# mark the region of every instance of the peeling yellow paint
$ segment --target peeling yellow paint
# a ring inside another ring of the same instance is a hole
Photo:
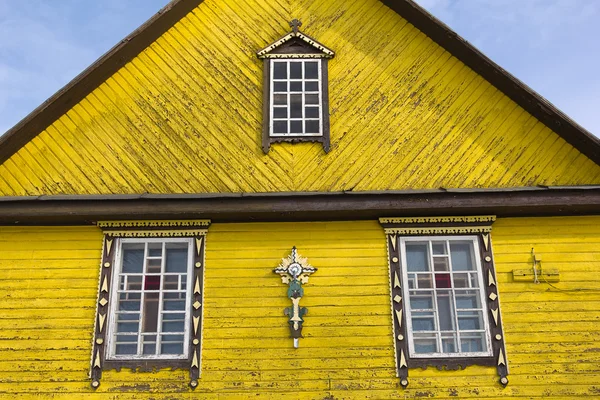
[[[600,354],[597,350],[600,334],[596,328],[600,306],[600,280],[597,273],[600,263],[600,216],[550,218],[497,218],[491,235],[506,342],[506,353],[501,356],[510,368],[509,385],[504,390],[498,383],[495,367],[470,367],[460,371],[439,371],[434,368],[410,370],[408,389],[400,388],[395,369],[385,235],[377,221],[302,223],[247,223],[213,224],[207,237],[201,377],[193,394],[188,387],[189,372],[167,369],[151,373],[106,371],[97,390],[91,388],[88,376],[103,235],[97,227],[0,227],[0,338],[0,400],[20,395],[52,399],[164,399],[176,397],[230,398],[319,398],[362,399],[369,396],[380,398],[413,397],[427,393],[437,397],[538,398],[595,397]],[[290,305],[283,286],[272,270],[295,244],[318,270],[304,289],[303,306],[307,307],[301,348],[293,349],[283,308]],[[544,259],[544,265],[561,271],[560,283],[512,282],[512,270],[529,266],[532,246]]]
[[[286,2],[207,0],[14,155],[0,166],[0,195],[152,193],[261,192],[412,189],[600,184],[600,168],[382,3],[376,0],[342,1],[290,0]],[[262,84],[262,62],[254,53],[289,30],[287,22],[295,17],[303,20],[303,30],[337,52],[330,64],[331,153],[325,154],[317,144],[275,144],[268,156],[261,152]]]

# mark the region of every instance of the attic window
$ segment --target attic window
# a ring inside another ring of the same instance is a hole
[[[298,30],[302,23],[296,19],[289,23],[293,31],[257,53],[259,58],[264,59],[264,99],[263,122],[263,150],[265,154],[269,151],[271,143],[280,142],[319,142],[323,144],[325,152],[329,152],[329,116],[328,103],[327,60],[334,57],[334,52]]]

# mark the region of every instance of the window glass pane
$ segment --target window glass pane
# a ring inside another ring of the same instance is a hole
[[[305,94],[305,103],[308,104],[319,104],[319,95],[317,94]]]
[[[290,91],[293,92],[301,92],[303,91],[302,86],[302,82],[290,82]]]
[[[170,313],[168,314],[163,314],[162,332],[184,332],[184,324],[185,314],[181,313]]]
[[[288,133],[288,122],[286,121],[274,121],[273,124],[273,132],[276,133]]]
[[[274,71],[273,73],[274,79],[286,79],[287,77],[287,62],[274,62]]]
[[[470,271],[474,270],[474,266],[472,257],[473,251],[473,246],[472,242],[465,242],[451,241],[450,246],[453,271]]]
[[[127,276],[127,285],[126,289],[129,291],[137,290],[141,290],[142,288],[142,276],[134,276],[131,275]]]
[[[454,273],[453,276],[454,284],[456,288],[468,288],[469,286],[469,274],[467,273]]]
[[[147,355],[156,354],[156,335],[147,335],[143,336],[143,354]]]
[[[116,338],[117,343],[123,343],[128,344],[133,343],[137,343],[137,336],[133,335],[117,335]]]
[[[317,92],[319,91],[319,83],[316,81],[308,81],[310,82],[305,82],[305,91],[312,92],[310,91]]]
[[[179,290],[179,276],[177,275],[166,275],[165,277],[164,275],[163,289],[166,290]]]
[[[274,119],[275,118],[287,118],[287,107],[274,107],[273,112]]]
[[[442,241],[438,242],[432,242],[432,246],[433,254],[436,255],[443,255],[447,254],[446,249],[446,242]]]
[[[273,99],[274,105],[287,105],[287,99],[288,95],[286,94],[275,94],[274,96],[273,94]]]
[[[302,121],[291,121],[290,124],[290,132],[293,133],[301,133],[303,132],[302,127]]]
[[[188,248],[187,244],[174,243],[170,243],[166,245],[166,272],[175,272],[184,273],[187,271],[188,259]]]
[[[290,78],[293,79],[302,79],[302,62],[290,62]]]
[[[442,273],[436,273],[435,276],[436,288],[451,288],[451,281],[450,274]]]
[[[412,310],[430,310],[434,308],[433,304],[433,295],[432,291],[425,291],[421,292],[411,291],[410,294],[410,304]]]
[[[287,82],[274,82],[274,92],[286,92],[287,90]]]
[[[118,344],[117,342],[116,347],[116,352],[115,350],[116,355],[133,355],[137,353],[137,344]]]
[[[183,343],[161,343],[161,354],[182,354],[183,352]]]
[[[160,273],[161,271],[161,267],[162,261],[159,257],[159,259],[147,259],[147,265],[146,272],[149,273]]]
[[[449,261],[447,257],[434,257],[433,260],[434,266],[434,270],[437,271],[449,271]]]
[[[306,133],[319,133],[320,128],[319,127],[319,122],[318,120],[314,120],[312,121],[306,121],[305,124],[306,129],[305,130]]]
[[[483,325],[482,316],[480,311],[474,311],[468,312],[462,311],[458,313],[458,322],[460,330],[479,330],[483,329]]]
[[[433,316],[423,317],[415,317],[413,313],[412,322],[412,327],[414,331],[434,331],[435,329],[435,325],[434,318]]]
[[[319,118],[319,107],[305,107],[305,117],[308,118]]]
[[[141,303],[139,299],[134,300],[126,299],[119,299],[118,306],[118,310],[121,311],[139,311]]]
[[[144,279],[144,290],[160,290],[160,282],[161,278],[160,275],[146,275]]]
[[[428,245],[426,244],[407,243],[405,247],[406,248],[407,270],[415,272],[420,271],[429,271],[428,254]]]
[[[487,345],[485,340],[484,333],[470,333],[466,334],[464,332],[461,336],[461,352],[483,352],[487,351]]]
[[[302,95],[291,95],[290,97],[291,107],[290,114],[291,118],[302,118]]]
[[[117,325],[117,332],[122,333],[126,333],[130,332],[130,333],[134,332],[138,332],[139,327],[139,323],[137,322],[118,322]]]
[[[318,62],[312,61],[308,62],[305,62],[305,79],[318,79]]]
[[[144,261],[144,244],[128,244],[123,244],[123,258],[122,273],[142,273]]]
[[[458,309],[477,309],[481,308],[480,303],[480,297],[478,291],[468,290],[456,290],[456,305]]]
[[[416,353],[434,353],[438,352],[436,336],[429,334],[414,334],[414,348]]]
[[[143,332],[157,332],[158,311],[158,307],[159,293],[145,293],[144,305]]]
[[[148,256],[151,257],[162,257],[162,243],[148,243]]]
[[[182,295],[182,299],[169,298],[165,298],[163,301],[163,310],[168,311],[184,311],[186,303]],[[174,294],[176,295],[176,293],[173,293]]]
[[[163,335],[161,338],[161,354],[179,354],[183,352],[183,342],[184,338],[183,335]]]
[[[452,292],[444,290],[445,291],[437,291],[437,298],[438,312],[439,324],[440,330],[445,331],[451,331],[455,330],[453,303]]]
[[[432,278],[431,274],[426,273],[428,274],[417,274],[417,284],[419,289],[424,288],[432,288],[433,286]]]
[[[444,333],[442,337],[442,344],[443,352],[446,353],[453,353],[457,352],[456,339],[457,339],[455,334],[450,334]]]

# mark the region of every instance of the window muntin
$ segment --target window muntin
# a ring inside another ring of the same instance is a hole
[[[155,239],[120,239],[117,251],[113,278],[111,308],[108,335],[107,359],[187,359],[189,352],[189,329],[191,290],[193,247],[192,239],[169,238]]]
[[[400,239],[402,269],[404,282],[403,293],[409,304],[406,308],[410,356],[416,358],[447,357],[476,357],[492,355],[488,321],[485,310],[484,286],[477,237],[471,236],[457,237],[405,237]]]
[[[270,71],[270,123],[269,132],[271,137],[300,136],[322,136],[323,132],[322,109],[322,70],[321,60],[315,59],[272,59]]]

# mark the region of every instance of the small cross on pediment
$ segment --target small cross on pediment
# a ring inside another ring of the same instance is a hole
[[[301,21],[297,19],[293,19],[289,24],[292,29],[294,33],[297,33],[302,25],[302,23]]]

